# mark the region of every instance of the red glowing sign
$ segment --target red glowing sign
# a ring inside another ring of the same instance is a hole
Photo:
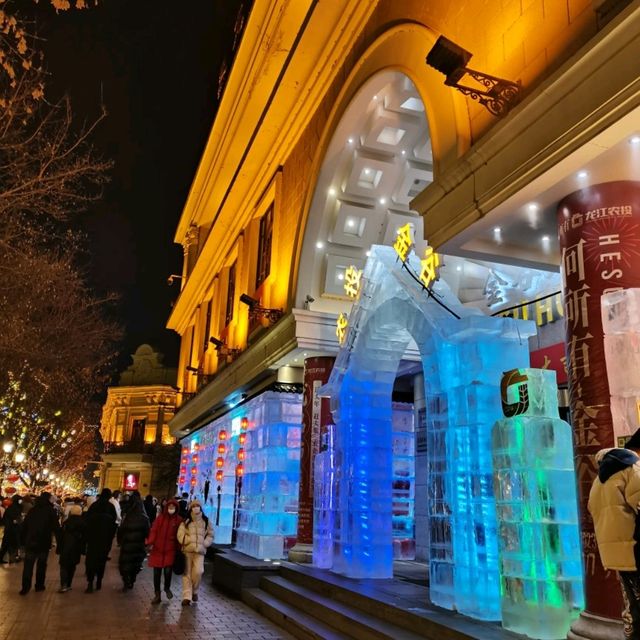
[[[129,473],[124,476],[124,489],[132,491],[138,489],[139,483],[139,473]]]

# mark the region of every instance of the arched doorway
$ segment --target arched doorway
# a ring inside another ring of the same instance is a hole
[[[398,366],[411,340],[415,342],[423,364],[427,407],[428,512],[431,598],[434,603],[480,619],[499,619],[499,587],[495,511],[493,499],[490,436],[493,424],[501,415],[499,380],[504,369],[528,366],[528,337],[536,332],[532,324],[507,318],[486,317],[476,310],[462,306],[443,281],[436,283],[430,296],[410,274],[390,247],[374,246],[366,262],[359,298],[351,310],[348,332],[325,391],[330,396],[335,424],[332,540],[333,570],[353,578],[389,578],[393,571],[392,535],[391,395]],[[414,255],[408,259],[409,269],[420,272],[420,261]]]

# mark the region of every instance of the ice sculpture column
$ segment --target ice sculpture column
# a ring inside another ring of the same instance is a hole
[[[592,522],[587,507],[589,491],[598,470],[593,455],[602,448],[615,446],[610,404],[610,395],[606,375],[600,298],[607,291],[640,286],[640,262],[637,258],[637,248],[640,241],[640,182],[618,181],[594,185],[568,195],[559,203],[558,218],[564,305],[566,318],[568,372],[581,523],[583,554],[585,570],[586,612],[573,627],[573,638],[595,637],[606,633],[607,621],[601,618],[619,619],[622,606],[619,585],[614,572],[606,572],[599,559]]]
[[[506,629],[542,640],[560,640],[566,636],[572,621],[577,618],[584,605],[584,590],[571,426],[558,417],[556,376],[554,371],[524,368],[505,372],[501,384],[502,405],[505,417],[494,425],[492,441],[500,564],[502,624]]]

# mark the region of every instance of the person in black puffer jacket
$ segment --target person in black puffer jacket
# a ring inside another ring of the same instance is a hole
[[[86,526],[86,570],[87,584],[86,593],[93,593],[94,588],[93,584],[96,579],[96,590],[100,590],[107,560],[116,530],[116,510],[110,501],[112,494],[108,488],[104,488],[99,497],[89,508],[84,515]]]
[[[133,588],[136,577],[142,568],[142,564],[146,556],[145,541],[150,531],[150,523],[139,495],[131,495],[130,504],[118,530],[117,538],[120,545],[119,570],[124,584],[123,591]]]
[[[85,520],[82,516],[82,510],[81,506],[75,504],[70,507],[68,516],[63,525],[59,534],[57,547],[56,551],[59,555],[60,573],[60,587],[59,592],[64,593],[70,590],[76,567],[80,561],[82,555],[85,551],[85,536],[86,524]]]

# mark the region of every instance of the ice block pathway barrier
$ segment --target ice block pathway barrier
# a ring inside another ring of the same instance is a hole
[[[413,355],[422,359],[427,407],[430,539],[430,585],[432,602],[478,619],[495,620],[500,618],[498,560],[495,509],[492,487],[491,428],[500,415],[499,387],[502,371],[528,365],[528,337],[536,333],[532,322],[483,316],[478,310],[463,307],[443,281],[436,282],[431,294],[457,314],[459,319],[433,300],[405,270],[391,247],[373,246],[365,267],[360,295],[352,308],[347,335],[324,393],[329,396],[336,427],[332,571],[354,578],[391,578],[393,562],[392,517],[392,391],[399,364],[409,346],[415,344]],[[413,255],[407,260],[413,272],[420,272],[420,261]]]

